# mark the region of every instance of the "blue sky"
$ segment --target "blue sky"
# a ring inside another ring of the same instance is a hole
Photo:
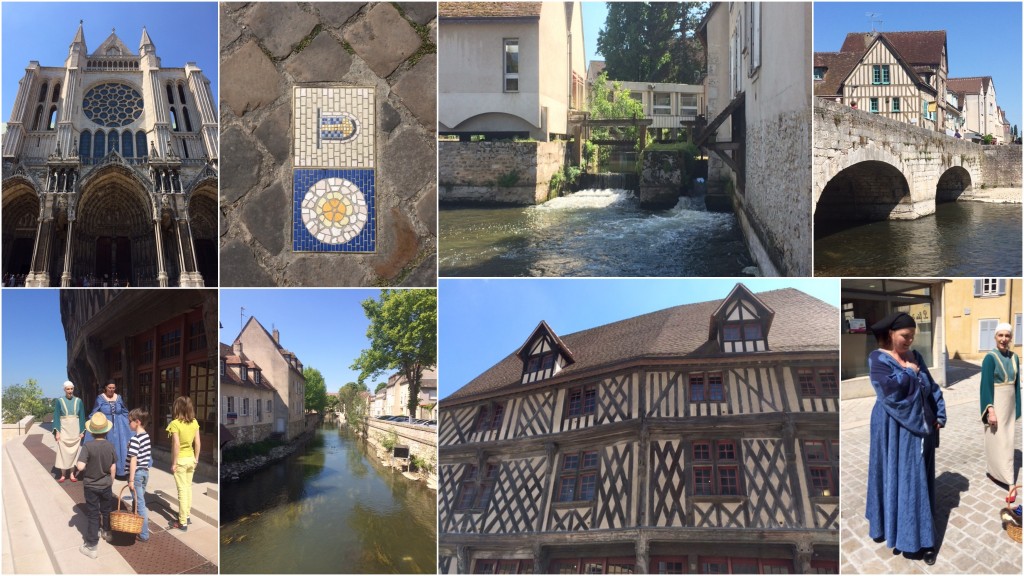
[[[993,76],[996,88],[997,103],[1005,109],[1009,123],[1021,126],[1022,108],[1021,90],[1022,46],[1021,28],[1022,11],[1020,2],[925,2],[903,3],[878,2],[860,3],[832,2],[816,2],[814,8],[814,51],[838,51],[847,33],[869,31],[872,27],[867,13],[876,13],[882,22],[874,27],[880,31],[946,30],[950,77]]]
[[[725,297],[736,284],[735,280],[698,279],[680,280],[644,279],[609,280],[591,279],[509,279],[505,280],[441,280],[439,291],[439,398],[444,398],[519,348],[541,320],[545,320],[557,334],[563,335],[681,304],[714,300]],[[840,296],[838,279],[743,279],[742,283],[755,292],[794,286],[839,308]]]
[[[183,67],[188,62],[195,62],[210,81],[215,103],[218,98],[218,53],[217,4],[209,2],[119,2],[115,3],[57,2],[28,3],[4,1],[2,7],[2,105],[0,111],[3,122],[8,122],[20,80],[29,61],[36,60],[43,66],[63,66],[80,20],[84,20],[83,28],[87,47],[91,54],[109,35],[112,28],[129,49],[137,53],[143,26],[145,26],[155,46],[162,65],[168,67]]]
[[[357,381],[358,372],[348,368],[362,350],[370,346],[365,334],[369,324],[360,303],[367,298],[379,298],[380,290],[370,289],[220,289],[221,342],[229,344],[236,338],[242,325],[241,308],[245,307],[244,322],[252,315],[271,333],[275,327],[280,331],[280,342],[282,346],[296,354],[304,366],[318,369],[323,375],[329,392],[336,392],[348,381]],[[377,382],[385,382],[390,374],[383,374],[377,379],[365,383],[372,392]]]
[[[36,379],[47,397],[55,397],[61,394],[63,382],[67,380],[66,343],[60,317],[59,300],[59,291],[54,289],[37,290],[33,289],[3,289],[0,312],[2,323],[2,385],[23,384],[30,378]]]
[[[604,60],[603,56],[597,53],[597,39],[599,31],[603,28],[607,17],[607,5],[603,2],[582,2],[582,9],[586,60],[588,67],[591,60]]]

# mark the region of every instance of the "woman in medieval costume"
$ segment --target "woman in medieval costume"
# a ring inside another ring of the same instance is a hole
[[[910,315],[901,312],[892,314],[871,326],[880,347],[869,355],[868,362],[871,383],[876,393],[876,402],[871,413],[868,482],[866,513],[870,536],[878,542],[884,541],[894,552],[919,553],[927,564],[933,565],[936,557],[935,496],[935,450],[939,442],[939,429],[945,425],[946,413],[941,390],[932,378],[920,353],[910,348],[916,332],[916,323]]]
[[[75,475],[76,467],[76,461],[79,453],[81,441],[85,434],[85,425],[86,421],[84,404],[78,397],[74,396],[74,384],[67,380],[64,384],[64,391],[65,395],[54,400],[53,432],[57,445],[56,459],[54,467],[60,471],[58,482],[63,483],[66,479],[65,470],[70,470],[70,482],[78,482]]]
[[[1016,422],[1020,417],[1020,358],[1011,348],[1013,330],[1009,323],[1001,323],[996,327],[995,338],[996,348],[989,351],[983,359],[980,390],[980,400],[981,420],[984,426],[984,443],[988,478],[1010,491],[1015,484],[1014,469],[1014,438]],[[1009,505],[1015,500],[1015,495],[1008,492],[1006,500]]]
[[[127,472],[127,449],[129,441],[133,434],[130,429],[128,419],[128,410],[121,396],[116,393],[116,383],[110,380],[104,388],[104,392],[97,397],[94,408],[90,415],[101,411],[113,425],[106,438],[113,446],[117,455],[116,476],[125,476]]]

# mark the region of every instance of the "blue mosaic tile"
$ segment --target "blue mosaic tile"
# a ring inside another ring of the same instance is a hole
[[[357,253],[374,252],[376,247],[375,175],[373,170],[347,169],[295,169],[293,187],[293,252],[324,252]],[[335,218],[359,214],[358,209],[365,209],[365,219],[345,223]],[[330,232],[339,232],[332,236]]]

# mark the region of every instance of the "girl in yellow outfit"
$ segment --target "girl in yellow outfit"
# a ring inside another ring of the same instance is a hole
[[[179,507],[179,516],[177,521],[172,521],[169,527],[187,531],[192,499],[192,480],[198,461],[201,447],[198,433],[199,427],[192,402],[189,397],[181,396],[174,401],[172,409],[173,419],[166,429],[172,440],[172,469],[178,493]]]

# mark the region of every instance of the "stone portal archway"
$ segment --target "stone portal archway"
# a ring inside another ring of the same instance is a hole
[[[32,258],[38,226],[38,220],[40,213],[40,205],[39,198],[31,184],[22,179],[13,179],[3,184],[2,213],[2,277],[6,280],[11,273],[17,276],[27,275],[31,271]]]
[[[157,251],[149,199],[138,179],[121,167],[113,167],[83,183],[83,189],[72,234],[72,276],[77,285],[88,277],[90,285],[109,285],[156,286],[158,270]]]
[[[936,186],[936,202],[949,202],[956,201],[963,193],[972,190],[972,179],[970,174],[965,168],[958,166],[953,166],[946,170],[940,177]]]
[[[836,231],[850,224],[890,219],[900,206],[911,204],[910,189],[906,178],[896,167],[884,162],[872,160],[857,163],[840,171],[827,183],[818,201],[814,214],[815,236],[820,237]]]
[[[204,285],[208,287],[217,285],[218,281],[217,208],[217,193],[216,180],[203,185],[192,192],[189,204],[189,219],[195,252],[197,270],[203,278]]]

